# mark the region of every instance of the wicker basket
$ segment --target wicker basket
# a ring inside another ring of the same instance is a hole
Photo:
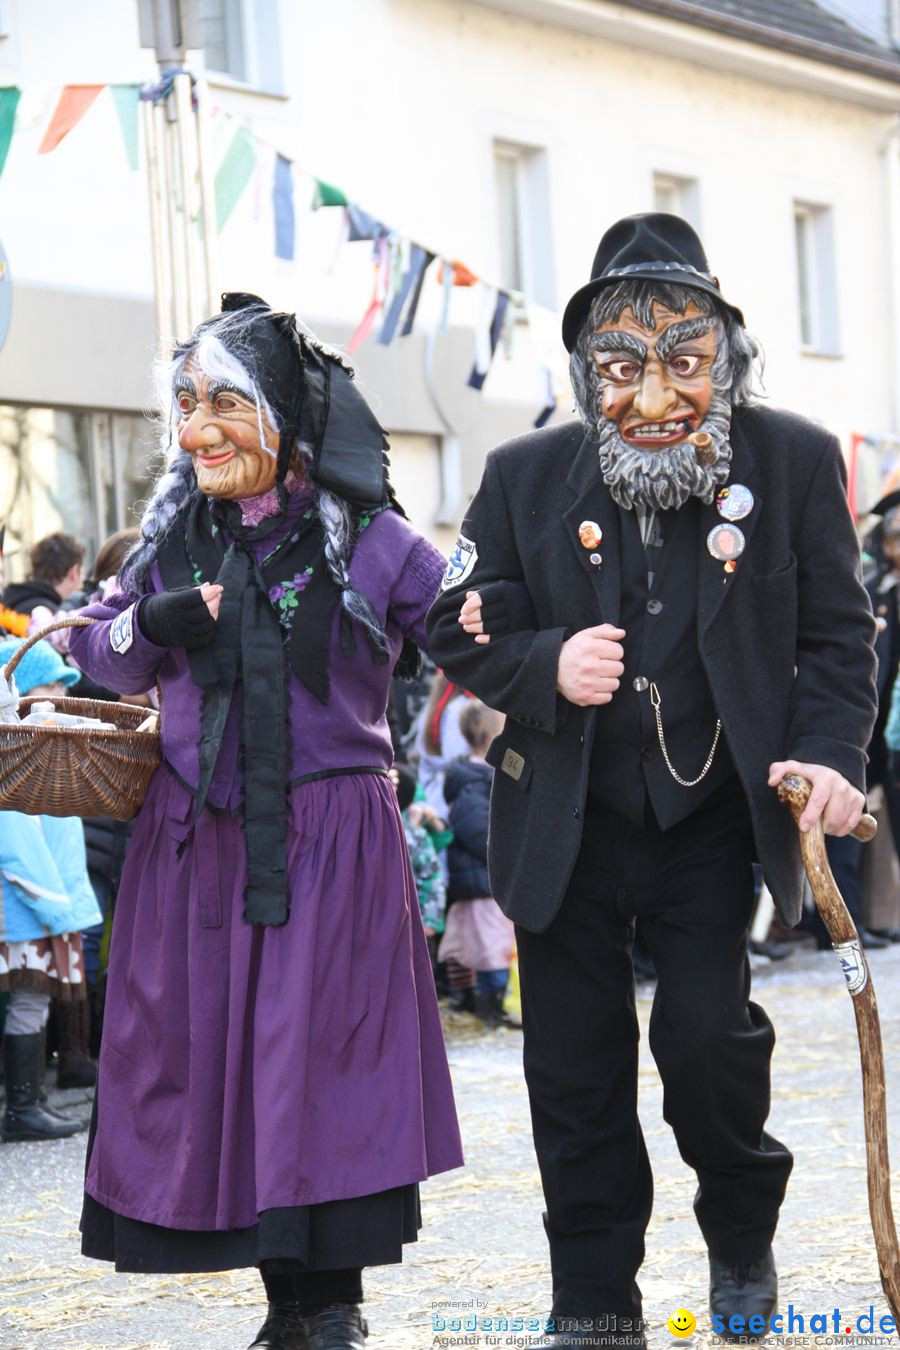
[[[143,802],[149,782],[160,761],[160,731],[136,731],[137,726],[147,718],[148,709],[123,703],[53,696],[52,701],[60,712],[93,717],[115,724],[116,731],[0,723],[0,809],[55,816],[133,818]],[[96,621],[90,618],[74,617],[57,621],[30,637],[14,654],[3,671],[9,680],[23,655],[37,641],[57,629],[86,626]],[[18,714],[24,716],[33,702],[46,701],[46,697],[21,699]]]

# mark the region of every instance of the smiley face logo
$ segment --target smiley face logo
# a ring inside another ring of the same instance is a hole
[[[696,1328],[696,1319],[692,1312],[684,1308],[679,1308],[670,1317],[667,1324],[669,1330],[674,1337],[683,1338],[690,1336]]]

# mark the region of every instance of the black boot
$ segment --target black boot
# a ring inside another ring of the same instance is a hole
[[[7,1104],[2,1126],[2,1137],[5,1142],[66,1138],[82,1130],[86,1123],[80,1120],[70,1121],[45,1108],[42,1101],[44,1068],[43,1057],[44,1036],[42,1032],[26,1035],[5,1035],[4,1040],[4,1058]]]
[[[769,1322],[777,1307],[778,1293],[777,1274],[771,1248],[760,1260],[750,1263],[732,1264],[709,1254],[710,1274],[710,1314],[713,1319],[720,1318],[721,1325],[712,1324],[714,1332],[727,1340],[754,1340],[768,1331]],[[749,1326],[751,1319],[759,1319],[764,1325]],[[732,1328],[731,1321],[733,1317],[740,1319]]]
[[[249,1350],[309,1350],[309,1342],[306,1335],[305,1323],[300,1311],[300,1305],[296,1302],[279,1301],[268,1303],[268,1315]]]
[[[368,1335],[368,1327],[356,1304],[332,1304],[306,1318],[307,1350],[365,1350],[365,1339]]]
[[[56,1012],[58,1035],[58,1053],[59,1057],[57,1083],[60,1089],[95,1086],[97,1074],[96,1066],[89,1057],[89,1030],[90,1020],[89,1007],[86,999],[74,1001],[57,1001]]]

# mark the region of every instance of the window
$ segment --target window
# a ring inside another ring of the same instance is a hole
[[[255,89],[271,93],[282,93],[283,86],[278,25],[278,0],[196,0],[200,44],[204,51],[206,68],[210,73],[250,85]]]
[[[653,198],[655,210],[679,216],[686,220],[699,232],[700,222],[699,183],[697,179],[661,172],[653,172]]]
[[[800,342],[803,350],[828,355],[839,355],[839,341],[834,256],[833,210],[827,206],[805,202],[794,202],[794,233]]]
[[[199,11],[202,43],[208,68],[213,71],[230,75],[237,80],[243,81],[247,80],[242,8],[241,0],[200,0]]]
[[[89,567],[101,543],[113,530],[137,524],[140,512],[135,505],[148,495],[147,474],[156,439],[150,423],[141,415],[0,404],[0,520],[6,521],[7,581],[26,576],[29,548],[39,538],[58,529],[72,534],[86,545]]]
[[[891,42],[897,47],[900,47],[900,0],[890,0],[889,13],[889,34]]]
[[[551,227],[547,152],[542,148],[504,141],[495,141],[493,146],[498,258],[498,282],[503,288],[524,293],[531,301],[553,309],[556,303]]]

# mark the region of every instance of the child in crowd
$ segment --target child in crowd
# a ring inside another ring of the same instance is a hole
[[[502,1007],[515,947],[514,928],[491,897],[487,868],[487,839],[490,796],[493,769],[484,761],[489,745],[503,727],[503,716],[476,700],[470,700],[460,714],[459,726],[470,752],[447,765],[444,786],[453,838],[448,853],[449,880],[448,891],[449,905],[445,930],[439,952],[441,960],[453,960],[475,972],[475,1011],[485,1022],[495,1026],[506,1021]]]
[[[81,930],[101,919],[87,872],[82,826],[80,819],[32,815],[6,810],[0,812],[0,990],[11,992],[4,1033],[4,1065],[6,1085],[6,1108],[1,1131],[4,1142],[63,1138],[86,1126],[87,1121],[71,1119],[49,1108],[43,1088],[45,1065],[45,1029],[52,996],[65,1016],[86,999]],[[20,695],[49,696],[65,694],[79,676],[46,641],[39,641],[24,655],[14,674]],[[0,666],[5,665],[22,644],[17,638],[0,642]],[[66,1064],[60,1057],[60,1086],[64,1083]]]
[[[414,801],[417,786],[415,771],[407,765],[395,764],[391,772],[398,798],[423,922],[434,969],[439,939],[444,929],[446,905],[446,888],[438,851],[434,839],[434,830],[443,831],[443,823],[425,802]]]

